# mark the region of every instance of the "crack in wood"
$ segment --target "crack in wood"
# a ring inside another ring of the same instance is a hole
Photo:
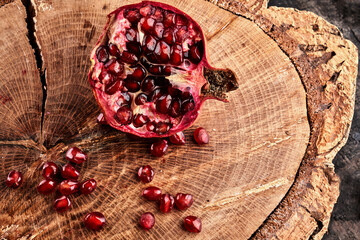
[[[225,24],[225,25],[218,29],[215,33],[208,37],[207,38],[208,43],[212,38],[213,38],[223,31],[231,25],[238,17],[234,17],[232,18],[226,23]]]

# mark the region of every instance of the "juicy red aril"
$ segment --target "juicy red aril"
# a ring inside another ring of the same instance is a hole
[[[186,141],[185,140],[185,136],[183,132],[179,132],[169,137],[171,143],[179,145],[184,145]]]
[[[100,113],[97,118],[97,123],[104,125],[108,124],[107,123],[105,118],[103,114],[104,113]]]
[[[150,95],[150,101],[154,102],[158,100],[162,95],[163,94],[161,90],[163,89],[160,88],[158,88],[154,90]]]
[[[71,147],[66,153],[66,160],[67,160],[76,164],[80,164],[86,161],[87,159],[87,154],[82,151],[77,147]]]
[[[155,123],[151,122],[148,122],[146,125],[146,129],[150,132],[151,132],[155,130]]]
[[[162,22],[163,20],[163,16],[164,18],[163,14],[163,10],[160,8],[156,8],[155,12],[153,18],[154,16],[154,19],[158,22]]]
[[[175,118],[179,116],[180,116],[182,108],[181,110],[181,103],[180,99],[176,98],[172,101],[169,111],[169,115]]]
[[[201,232],[202,227],[202,223],[200,219],[194,216],[187,216],[184,221],[184,227],[185,227],[187,231],[197,233]]]
[[[155,132],[160,135],[164,135],[165,134],[170,130],[171,126],[169,123],[161,122],[160,122],[155,125],[154,133]],[[160,144],[162,145],[157,146],[157,149],[159,149],[159,150],[164,152],[165,153],[167,149],[167,143],[165,147],[165,144]],[[158,148],[159,146],[161,148]]]
[[[188,25],[188,21],[186,17],[182,15],[176,15],[176,19],[175,22],[176,20],[176,25],[186,26]]]
[[[105,89],[105,93],[109,95],[112,95],[116,93],[117,91],[122,90],[124,83],[124,81],[120,80],[115,79],[117,80],[114,81],[110,83],[112,84],[106,84]]]
[[[77,180],[80,174],[79,173],[75,168],[74,166],[73,166],[69,163],[68,163],[64,165],[61,170],[61,176],[66,179],[75,180]]]
[[[140,14],[143,16],[148,16],[152,14],[153,14],[154,10],[154,7],[150,5],[146,5],[140,8]]]
[[[169,194],[162,194],[160,200],[160,211],[164,213],[168,213],[169,212],[173,209],[174,201],[175,201],[173,197]]]
[[[140,90],[140,83],[137,81],[129,79],[127,79],[125,85],[125,86],[128,90],[130,92],[136,92]]]
[[[8,175],[6,180],[6,184],[9,188],[13,188],[15,189],[19,187],[22,184],[23,180],[23,176],[21,172],[14,170],[12,170]]]
[[[156,39],[152,36],[150,35],[146,35],[143,40],[143,44],[142,45],[145,53],[149,53],[154,51],[157,43]]]
[[[131,96],[126,92],[122,92],[119,97],[116,103],[117,103],[117,105],[121,107],[124,106],[128,106],[130,104],[131,100]]]
[[[77,181],[69,180],[63,180],[59,185],[59,192],[63,195],[70,195],[75,193],[78,192],[79,187],[79,183]]]
[[[177,66],[178,65],[180,65],[183,61],[183,54],[181,45],[174,45],[171,50],[171,52],[170,63]]]
[[[138,67],[133,68],[133,72],[129,75],[128,74],[127,78],[130,79],[140,82],[143,80],[146,74],[145,70],[140,66],[136,66]]]
[[[172,29],[166,29],[163,34],[163,38],[162,40],[168,44],[170,45],[175,43],[175,38],[174,33]]]
[[[134,116],[133,121],[133,125],[138,128],[143,126],[144,125],[149,122],[149,118],[146,116],[142,114],[138,114]]]
[[[128,51],[133,53],[138,57],[140,56],[142,52],[142,48],[140,44],[141,43],[135,42],[128,42],[126,45]]]
[[[157,100],[156,104],[156,108],[158,112],[165,114],[167,114],[169,111],[172,100],[172,99],[171,95],[163,95]]]
[[[139,179],[144,183],[148,183],[152,181],[154,176],[154,172],[151,166],[150,165],[146,165],[141,167],[140,167],[137,174]]]
[[[114,59],[110,59],[104,66],[110,73],[117,74],[121,74],[124,70],[124,65],[118,60]]]
[[[116,115],[116,117],[117,121],[123,125],[127,125],[131,123],[132,119],[132,111],[127,107],[120,107],[117,112]]]
[[[147,102],[148,96],[146,94],[142,93],[138,94],[135,100],[135,103],[138,105],[143,105]]]
[[[127,30],[125,36],[126,36],[127,40],[131,42],[133,41],[138,42],[139,40],[139,36],[138,31],[132,28],[128,29]]]
[[[166,152],[168,148],[168,144],[166,140],[161,140],[157,142],[156,142],[151,145],[151,154],[157,157],[162,157]]]
[[[45,179],[40,182],[37,187],[37,191],[41,194],[47,195],[53,193],[55,190],[57,186],[56,182],[52,180],[48,179]]]
[[[168,28],[169,27],[173,26],[175,23],[176,17],[175,13],[172,13],[168,12],[165,14],[164,25],[164,26]]]
[[[155,22],[155,20],[153,18],[149,17],[145,17],[140,20],[141,29],[143,32],[151,34],[154,28]]]
[[[148,230],[150,230],[155,224],[155,218],[153,214],[149,212],[147,212],[143,214],[140,219],[140,225],[143,229]]]
[[[42,172],[42,176],[46,179],[52,179],[57,176],[59,169],[57,165],[53,162],[47,162],[43,165]]]
[[[187,100],[183,102],[181,107],[181,111],[184,113],[186,113],[192,111],[195,107],[195,103],[191,100]]]
[[[86,215],[84,219],[84,223],[87,228],[94,231],[98,231],[102,229],[105,224],[106,220],[104,215],[102,213],[98,212],[93,212],[86,214]]]
[[[152,91],[155,87],[155,82],[153,78],[152,77],[148,77],[142,82],[141,89],[144,92],[148,92]]]
[[[53,206],[56,211],[60,213],[67,211],[71,206],[71,202],[69,198],[66,196],[60,196],[54,200]]]
[[[191,194],[189,194],[177,193],[175,199],[175,203],[178,209],[181,210],[185,210],[190,207],[193,203],[193,198]]]
[[[204,128],[198,127],[200,128],[197,128],[194,132],[194,137],[196,142],[201,145],[203,144],[207,144],[209,141],[209,136],[207,132]]]
[[[160,65],[150,65],[148,69],[149,73],[153,74],[154,75],[161,75],[162,73],[162,66]]]
[[[139,60],[138,56],[136,54],[129,52],[125,51],[123,52],[122,53],[120,59],[124,62],[130,64],[134,64],[138,62]]]
[[[97,183],[96,182],[94,179],[91,179],[87,180],[82,183],[81,182],[80,191],[81,193],[86,195],[92,193],[96,188]]]
[[[158,42],[156,47],[154,51],[154,53],[161,64],[162,63],[168,63],[170,59],[170,55],[171,49],[169,45],[165,42],[163,41],[159,41],[161,42]]]
[[[119,57],[120,56],[120,52],[118,48],[115,44],[111,43],[110,43],[108,47],[109,49],[109,53],[113,56]]]
[[[190,53],[189,57],[192,62],[196,64],[200,62],[202,58],[202,53],[199,51],[201,51],[198,46],[194,45],[190,47]]]
[[[156,23],[155,25],[154,32],[155,36],[159,39],[161,39],[163,35],[164,29],[164,25],[161,23]]]
[[[139,9],[130,9],[132,10],[125,11],[124,16],[127,19],[132,23],[135,24],[140,20],[141,16],[138,10]]]
[[[97,49],[96,54],[97,58],[99,62],[103,62],[103,63],[107,62],[109,58],[109,54],[107,48],[105,46],[101,46]]]
[[[142,196],[148,200],[153,201],[161,200],[160,199],[162,193],[160,188],[156,187],[147,187],[147,188],[143,190],[142,195]]]

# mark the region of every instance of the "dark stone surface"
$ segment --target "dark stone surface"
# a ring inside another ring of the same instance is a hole
[[[357,81],[356,99],[355,112],[348,142],[337,155],[333,162],[336,168],[335,170],[341,179],[340,190],[340,195],[337,203],[335,206],[329,226],[329,230],[323,239],[328,240],[342,239],[345,240],[360,239],[360,111],[360,78],[358,74]],[[360,0],[269,0],[269,6],[288,7],[314,12],[339,28],[345,38],[350,39],[360,50]]]

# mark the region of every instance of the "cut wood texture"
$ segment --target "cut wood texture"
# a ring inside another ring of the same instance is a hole
[[[123,1],[67,0],[60,1],[34,0],[25,6],[18,0],[0,2],[0,110],[2,117],[0,128],[0,179],[5,179],[8,172],[14,169],[22,171],[25,177],[23,186],[16,190],[8,189],[4,184],[0,184],[0,238],[9,239],[310,239],[320,239],[326,231],[331,212],[338,195],[339,180],[334,171],[332,159],[347,140],[354,108],[355,79],[357,74],[357,50],[352,43],[344,39],[338,29],[312,13],[275,7],[267,8],[267,0],[214,0],[209,2],[200,0],[162,1],[180,9],[195,19],[201,26],[207,39],[209,59],[213,66],[230,68],[238,75],[240,88],[230,94],[229,104],[212,100],[205,103],[201,116],[194,126],[184,132],[188,143],[184,146],[171,146],[164,158],[154,158],[149,153],[150,140],[131,140],[124,134],[107,126],[98,126],[95,120],[99,110],[87,80],[90,53],[105,25],[107,14],[120,6],[137,2],[132,0]],[[88,153],[90,159],[80,167],[81,179],[95,178],[99,187],[89,196],[77,195],[72,196],[72,210],[59,215],[52,208],[53,196],[37,195],[36,186],[41,179],[39,170],[43,162],[51,160],[61,165],[65,163],[64,152],[74,144]],[[156,204],[146,201],[140,196],[141,190],[149,185],[155,185],[172,194],[179,192],[191,193],[196,201],[188,211],[161,214]],[[95,233],[84,228],[82,221],[85,213],[100,210],[106,217],[107,222],[103,231]],[[156,171],[154,181],[147,185],[139,183],[135,176],[137,167],[149,163]],[[189,215],[196,215],[202,219],[203,229],[200,234],[190,234],[182,228],[183,218]],[[196,146],[191,135],[197,126],[205,127],[210,132],[210,143],[205,146]],[[155,227],[147,232],[140,229],[138,223],[141,213],[152,211],[157,219]]]

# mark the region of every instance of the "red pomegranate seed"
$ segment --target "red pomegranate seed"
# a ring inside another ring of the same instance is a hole
[[[121,107],[124,106],[128,106],[130,104],[131,100],[131,96],[126,92],[122,92],[119,97],[116,103]]]
[[[193,203],[193,198],[191,194],[189,194],[177,193],[175,199],[175,203],[178,209],[181,210],[185,210],[190,207]]]
[[[181,112],[181,103],[180,99],[176,98],[172,101],[169,111],[169,115],[175,118],[180,116]]]
[[[203,54],[201,50],[200,50],[198,45],[194,45],[190,47],[190,53],[189,58],[193,63],[197,64],[201,61],[202,57]]]
[[[122,53],[120,59],[124,62],[130,64],[136,64],[139,60],[139,59],[135,54],[125,51],[123,52]]]
[[[134,92],[132,93],[139,91],[140,89],[140,82],[136,81],[137,80],[127,79],[125,83],[125,87],[127,88],[129,92]]]
[[[162,157],[166,152],[168,148],[168,144],[166,140],[161,140],[157,142],[156,142],[151,145],[151,152],[153,156],[158,157]]]
[[[93,212],[86,214],[86,215],[84,219],[84,223],[87,228],[94,231],[98,231],[102,229],[104,226],[106,221],[105,217],[102,213],[98,212]]]
[[[170,60],[171,49],[169,45],[164,41],[159,41],[161,42],[158,42],[154,51],[155,56],[156,56],[159,61],[159,62],[164,63],[168,63]]]
[[[142,82],[141,89],[144,92],[149,92],[153,90],[154,90],[155,86],[155,82],[153,78],[152,77],[148,77]]]
[[[96,188],[97,183],[96,182],[94,179],[90,179],[85,181],[81,184],[80,188],[80,192],[83,194],[87,195],[93,192]]]
[[[170,12],[166,12],[165,14],[164,25],[166,28],[173,26],[175,23],[176,17],[175,13]]]
[[[185,136],[183,132],[179,132],[169,137],[171,143],[179,145],[184,145],[186,141],[185,140]]]
[[[139,36],[138,31],[132,28],[128,28],[130,29],[127,29],[125,36],[126,36],[127,40],[131,42],[133,41],[138,42],[139,40]]]
[[[198,128],[194,131],[194,137],[196,142],[201,145],[203,144],[207,144],[209,141],[209,136],[207,132],[204,128],[200,127]]]
[[[60,196],[54,200],[53,206],[56,211],[60,213],[67,211],[71,206],[71,202],[69,198],[66,196]]]
[[[40,182],[37,187],[37,191],[41,194],[47,195],[53,193],[55,190],[57,186],[56,182],[52,180],[48,179],[45,179]]]
[[[152,181],[154,176],[154,172],[151,166],[150,165],[146,165],[141,167],[140,167],[138,171],[138,178],[144,183],[148,183]]]
[[[162,40],[168,44],[171,45],[175,43],[175,38],[173,30],[169,29],[166,29],[163,34],[163,38]]]
[[[103,63],[107,62],[109,58],[109,54],[107,48],[104,46],[99,46],[97,50],[96,51],[96,55],[99,62],[103,62]]]
[[[188,25],[188,21],[186,17],[182,15],[176,15],[176,25],[186,26]]]
[[[147,187],[147,188],[143,190],[142,195],[142,196],[148,200],[153,201],[161,200],[160,199],[162,193],[160,188],[156,187],[152,187],[154,186],[150,187]]]
[[[134,9],[126,11],[125,10],[124,17],[127,19],[133,24],[135,24],[140,20],[141,16],[138,10],[139,9]]]
[[[107,125],[107,121],[106,121],[104,116],[103,113],[100,113],[97,118],[97,122],[98,124]]]
[[[140,82],[144,79],[146,75],[146,71],[140,66],[136,66],[138,67],[133,68],[133,72],[129,75],[128,76],[129,79]]]
[[[10,188],[16,189],[17,188],[22,184],[23,180],[23,176],[21,172],[14,170],[12,170],[8,175],[6,181],[6,185]]]
[[[148,96],[146,94],[142,93],[138,94],[135,100],[135,103],[138,105],[143,105],[147,102]]]
[[[79,173],[75,168],[74,166],[73,166],[69,163],[68,163],[64,165],[61,170],[61,174],[63,178],[71,180],[77,180],[80,174]]]
[[[63,180],[59,185],[59,192],[63,195],[70,195],[75,193],[78,192],[79,187],[79,183],[77,181],[69,180]]]
[[[154,90],[150,95],[150,101],[154,102],[158,100],[162,95],[162,92],[160,88],[158,88]]]
[[[106,84],[105,87],[105,93],[109,95],[113,95],[114,94],[118,91],[121,91],[122,90],[124,85],[124,81],[120,80],[119,81],[118,79],[114,81],[110,84]]]
[[[124,124],[122,125],[127,125],[131,123],[132,119],[132,112],[129,108],[124,106],[125,107],[121,107],[117,110],[116,117],[119,123]]]
[[[44,163],[42,170],[42,176],[46,179],[52,179],[56,177],[58,173],[59,169],[57,165],[53,162],[49,162],[51,161]]]
[[[152,122],[148,122],[146,125],[146,129],[149,131],[154,131],[155,129],[155,124]]]
[[[162,73],[162,66],[158,65],[150,65],[148,69],[148,71],[152,74],[157,75],[161,75]]]
[[[155,24],[154,33],[157,38],[160,39],[162,38],[164,30],[164,26],[163,24],[158,22],[158,23]]]
[[[154,51],[157,43],[156,39],[152,36],[150,35],[146,35],[143,40],[143,44],[142,45],[145,53],[149,53]]]
[[[197,233],[201,232],[202,227],[202,223],[200,219],[194,216],[187,216],[184,221],[184,225],[187,231]]]
[[[161,135],[167,133],[169,130],[171,126],[170,124],[162,122],[160,122],[156,124],[154,132],[156,132],[156,133]],[[167,143],[166,146],[163,146],[165,147],[161,149],[165,152],[163,153],[165,153],[167,149]]]
[[[175,201],[173,197],[169,194],[162,194],[160,200],[160,210],[161,212],[166,213],[170,212],[173,208],[174,202]]]
[[[147,212],[143,214],[140,219],[140,224],[142,228],[146,230],[150,230],[155,224],[155,218],[153,214],[149,212]]]
[[[193,101],[191,100],[185,100],[182,104],[181,111],[184,113],[191,111],[195,108],[195,105]]]
[[[117,46],[115,45],[117,44],[110,43],[108,49],[109,47],[109,52],[112,56],[119,57],[120,57],[120,52]]]
[[[155,12],[153,18],[154,16],[154,19],[158,22],[162,22],[163,20],[163,10],[159,8],[156,8]]]
[[[144,125],[149,122],[149,118],[146,116],[142,114],[137,114],[136,116],[135,114],[133,121],[133,125],[138,128],[143,126]]]
[[[140,14],[143,16],[148,16],[154,13],[154,9],[153,6],[149,5],[147,5],[140,8]]]
[[[181,64],[182,64],[183,60],[183,53],[181,45],[174,45],[171,50],[171,52],[170,63],[177,66]]]
[[[149,17],[145,17],[140,20],[141,29],[143,32],[151,34],[154,28],[155,22],[155,20],[153,18]]]
[[[172,99],[171,95],[163,95],[157,100],[156,104],[156,108],[158,112],[165,114],[167,114],[169,111],[172,100]]]
[[[87,154],[85,153],[77,147],[71,147],[66,153],[66,158],[67,160],[76,164],[80,164],[86,161],[87,159]]]
[[[121,74],[124,70],[124,65],[118,60],[114,59],[110,59],[104,66],[110,73],[115,74]]]

